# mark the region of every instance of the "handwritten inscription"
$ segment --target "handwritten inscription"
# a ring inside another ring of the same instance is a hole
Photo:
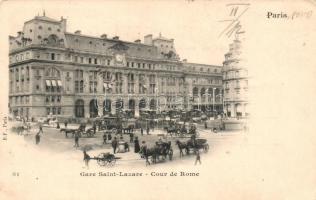
[[[245,3],[238,3],[234,4],[229,4],[225,5],[229,8],[229,15],[228,19],[222,20],[218,22],[223,22],[228,23],[228,24],[220,34],[219,37],[226,35],[228,38],[232,36],[232,35],[236,35],[241,34],[245,32],[242,28],[241,21],[240,23],[241,18],[246,12],[249,9],[250,5],[251,4]]]
[[[267,12],[266,17],[269,19],[287,19],[291,20],[300,19],[308,19],[312,17],[313,13],[313,11],[311,10],[309,11],[295,11],[287,13],[282,11],[278,12],[274,12],[270,11]]]

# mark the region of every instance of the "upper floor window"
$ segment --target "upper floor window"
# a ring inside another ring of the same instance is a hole
[[[37,27],[41,30],[42,28],[42,26]]]
[[[51,53],[51,60],[55,60],[55,53]]]
[[[51,31],[51,27],[48,27],[48,30]]]

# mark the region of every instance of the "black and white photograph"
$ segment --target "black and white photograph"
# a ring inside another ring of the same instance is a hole
[[[1,36],[1,97],[0,194],[1,199],[36,199],[69,200],[114,198],[119,199],[244,199],[316,199],[315,137],[312,133],[315,107],[315,62],[312,55],[315,51],[315,2],[311,1],[200,1],[196,0],[162,1],[55,1],[3,1],[0,5],[2,30]]]

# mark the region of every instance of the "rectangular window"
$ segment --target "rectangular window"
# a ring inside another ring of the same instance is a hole
[[[83,93],[83,86],[84,88],[83,80],[81,80],[80,83],[79,87],[80,85],[80,93]]]
[[[51,60],[55,60],[55,54],[53,53],[51,53]]]
[[[79,91],[79,81],[75,81],[75,92],[78,93]]]
[[[88,58],[88,63],[91,64],[92,60],[91,58]]]
[[[107,65],[110,65],[110,60],[107,60]]]
[[[96,57],[94,60],[94,64],[98,64],[97,59]]]

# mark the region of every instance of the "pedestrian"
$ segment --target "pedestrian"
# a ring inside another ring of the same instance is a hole
[[[39,126],[39,133],[43,133],[43,128],[41,123]]]
[[[79,147],[79,135],[77,131],[75,134],[75,143],[74,147],[77,147],[75,148]]]
[[[95,135],[96,133],[96,122],[93,122],[93,129]]]
[[[141,134],[143,137],[143,128],[141,126]]]
[[[103,138],[103,144],[106,144],[107,142],[107,137],[106,133],[104,133]]]
[[[204,125],[205,129],[209,128],[207,126],[207,122],[205,121]]]
[[[198,149],[194,150],[196,151],[196,156],[195,165],[196,165],[198,161],[200,165],[201,163],[200,153]]]
[[[140,151],[140,146],[139,141],[137,136],[136,135],[134,142],[134,152],[137,153]]]
[[[114,154],[116,153],[116,149],[117,149],[118,142],[116,137],[115,136],[112,142],[112,146]]]
[[[108,140],[111,141],[112,140],[112,136],[110,132],[108,134]]]
[[[130,142],[131,144],[134,140],[134,135],[131,131],[129,135],[130,135]]]
[[[58,121],[57,123],[57,127],[55,128],[60,129],[60,125]]]
[[[89,162],[91,158],[90,157],[87,153],[86,150],[83,151],[84,157],[83,159],[85,163],[85,165],[89,170]]]
[[[145,131],[147,131],[147,135],[149,135],[149,130],[150,132],[149,126],[147,126],[147,130]]]
[[[41,132],[38,132],[35,137],[36,144],[37,146],[40,142],[40,134],[39,133]]]
[[[65,128],[67,128],[68,123],[66,119],[66,121],[64,123]]]

